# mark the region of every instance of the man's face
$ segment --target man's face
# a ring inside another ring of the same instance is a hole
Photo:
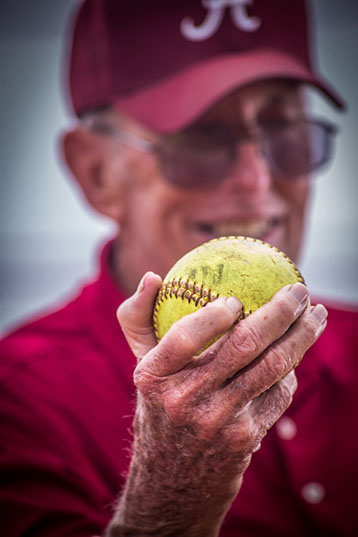
[[[305,175],[290,180],[278,179],[270,169],[254,140],[247,139],[238,145],[235,160],[230,171],[217,186],[182,188],[171,184],[166,178],[156,155],[124,146],[118,147],[114,158],[118,159],[117,174],[123,190],[123,210],[120,223],[119,250],[120,277],[129,291],[134,290],[134,285],[145,271],[152,270],[163,277],[176,260],[191,249],[210,239],[224,235],[244,235],[259,238],[277,247],[293,259],[297,258],[303,234],[304,215],[309,191],[309,181]],[[292,119],[303,115],[302,97],[295,86],[277,81],[268,81],[251,85],[227,97],[200,118],[196,126],[217,125],[221,128],[239,124],[252,129],[265,119]],[[151,139],[154,135],[126,118],[121,123],[122,128]]]

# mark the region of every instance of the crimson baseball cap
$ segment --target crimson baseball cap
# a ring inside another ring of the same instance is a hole
[[[140,2],[133,0],[84,0],[80,6],[74,23],[70,53],[69,78],[70,93],[74,111],[78,116],[89,110],[108,105],[112,105],[153,129],[163,132],[175,131],[191,123],[220,98],[238,88],[252,82],[267,79],[289,79],[306,83],[319,89],[339,108],[344,108],[344,103],[313,66],[310,30],[307,18],[307,6],[305,0],[148,0]]]

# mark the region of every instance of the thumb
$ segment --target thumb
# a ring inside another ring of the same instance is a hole
[[[122,303],[117,310],[117,318],[127,340],[135,356],[140,359],[157,344],[152,321],[152,312],[155,299],[162,282],[160,276],[151,272],[147,272],[143,277],[134,295]]]

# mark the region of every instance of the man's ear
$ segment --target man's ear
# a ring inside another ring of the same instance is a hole
[[[91,206],[100,213],[118,222],[120,221],[123,207],[123,201],[121,193],[121,178],[115,173],[112,165],[110,159],[113,155],[109,149],[107,141],[103,136],[80,127],[77,127],[64,134],[62,141],[64,158],[69,168]]]

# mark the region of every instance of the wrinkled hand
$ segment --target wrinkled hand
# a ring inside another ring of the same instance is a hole
[[[155,526],[158,535],[176,535],[180,533],[158,533],[170,524],[181,531],[180,535],[216,535],[224,516],[240,487],[243,473],[266,433],[290,404],[297,385],[294,368],[325,328],[327,312],[322,305],[307,308],[308,290],[300,283],[281,289],[268,303],[236,325],[199,356],[195,356],[206,343],[232,326],[240,313],[241,303],[233,297],[220,298],[174,324],[161,341],[157,344],[152,324],[152,309],[156,294],[161,284],[160,277],[147,272],[135,294],[119,307],[118,318],[127,339],[138,361],[134,376],[138,394],[132,465],[124,494],[118,508],[117,519],[124,527],[141,528],[137,535],[144,535],[149,519],[159,525]],[[138,515],[138,491],[141,501],[148,504]]]

